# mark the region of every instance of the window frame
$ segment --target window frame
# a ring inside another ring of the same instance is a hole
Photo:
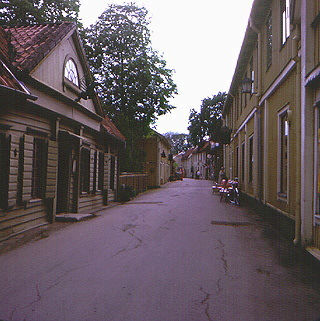
[[[45,139],[36,137],[34,137],[33,144],[32,170],[31,187],[31,195],[32,199],[42,199],[45,197],[46,177],[47,144]]]
[[[273,43],[273,39],[272,12],[270,12],[267,18],[266,23],[266,61],[267,69],[269,69],[272,64],[272,59]]]
[[[70,57],[67,57],[64,68],[64,79],[67,80],[68,83],[78,88],[80,88],[80,79],[78,69],[74,59]],[[72,75],[73,73],[73,77]]]
[[[236,146],[235,161],[236,159],[235,168],[235,177],[239,178],[239,145]]]
[[[86,194],[90,193],[90,149],[85,147],[82,147],[80,153],[80,193],[82,194]]]
[[[246,173],[246,163],[245,159],[246,155],[246,145],[245,141],[241,143],[241,181],[244,182],[245,182],[246,175],[245,171]]]
[[[284,45],[289,37],[290,37],[290,0],[281,0],[280,3],[280,11],[281,31],[281,44]]]
[[[289,151],[290,139],[290,128],[289,124],[288,115],[289,105],[288,105],[278,113],[278,163],[277,192],[279,199],[286,200],[288,199],[289,189],[289,173],[290,155]]]
[[[249,147],[248,156],[248,172],[249,170],[248,177],[248,182],[251,183],[253,182],[253,177],[254,159],[254,135],[251,135],[248,140],[249,142],[249,144],[248,149]]]

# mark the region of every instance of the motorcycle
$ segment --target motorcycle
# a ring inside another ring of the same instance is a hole
[[[239,183],[237,178],[233,179],[235,180],[223,180],[221,181],[221,185],[218,187],[220,196],[220,201],[221,203],[224,199],[225,202],[231,201],[230,202],[237,205],[240,205],[240,194]],[[213,185],[213,189],[214,191],[214,187]],[[215,185],[215,189],[217,188]]]
[[[232,204],[240,205],[240,194],[239,183],[237,178],[236,178],[233,180],[229,181],[230,186],[228,189],[228,198]]]

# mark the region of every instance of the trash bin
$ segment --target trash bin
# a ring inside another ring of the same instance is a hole
[[[127,186],[124,184],[120,186],[119,185],[117,196],[117,200],[120,202],[125,202],[130,201],[131,197],[135,196],[134,195],[133,188],[131,186]]]

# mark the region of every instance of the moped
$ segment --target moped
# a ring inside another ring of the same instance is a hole
[[[235,180],[231,180],[228,182],[230,186],[228,189],[228,198],[232,204],[240,205],[240,192],[238,178],[233,179]]]

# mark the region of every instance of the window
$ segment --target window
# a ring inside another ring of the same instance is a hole
[[[267,19],[266,25],[267,35],[266,39],[267,43],[266,42],[267,50],[267,59],[266,64],[267,62],[267,68],[269,68],[272,63],[272,37],[273,39],[272,30],[272,14],[270,13]]]
[[[34,138],[33,160],[32,177],[32,189],[31,193],[33,198],[43,198],[44,196],[45,189],[46,167],[47,151],[46,144],[46,140],[38,138]]]
[[[81,153],[80,173],[80,180],[81,192],[88,193],[90,192],[90,150],[86,148],[82,148]]]
[[[236,149],[235,164],[235,177],[239,177],[239,146],[237,146]]]
[[[98,190],[102,191],[104,188],[104,156],[103,152],[99,152],[98,169]]]
[[[249,139],[249,163],[248,161],[249,169],[249,181],[250,183],[253,182],[253,164],[254,160],[253,151],[253,137],[252,135]]]
[[[281,0],[280,6],[281,16],[281,25],[282,29],[281,30],[282,40],[282,44],[284,44],[289,36],[290,36],[290,0]]]
[[[97,183],[98,179],[97,178],[98,174],[98,170],[97,166],[98,162],[98,151],[95,151],[94,154],[94,162],[93,166],[94,164],[93,171],[93,191],[96,192],[98,188],[97,187]]]
[[[79,87],[79,81],[77,69],[76,65],[73,59],[68,59],[65,66],[64,76],[75,85],[78,87]]]
[[[287,197],[288,179],[288,158],[289,130],[289,126],[288,115],[287,110],[279,114],[279,174],[278,191],[281,197]]]
[[[242,143],[241,150],[241,180],[244,181],[245,179],[245,143]]]
[[[251,89],[251,97],[252,95],[255,91],[255,78],[254,69],[254,65],[253,56],[250,61],[250,75],[252,80]]]
[[[237,92],[236,95],[236,119],[240,118],[239,117],[239,110],[240,112],[239,108],[240,110],[239,104],[240,106],[239,92]]]

